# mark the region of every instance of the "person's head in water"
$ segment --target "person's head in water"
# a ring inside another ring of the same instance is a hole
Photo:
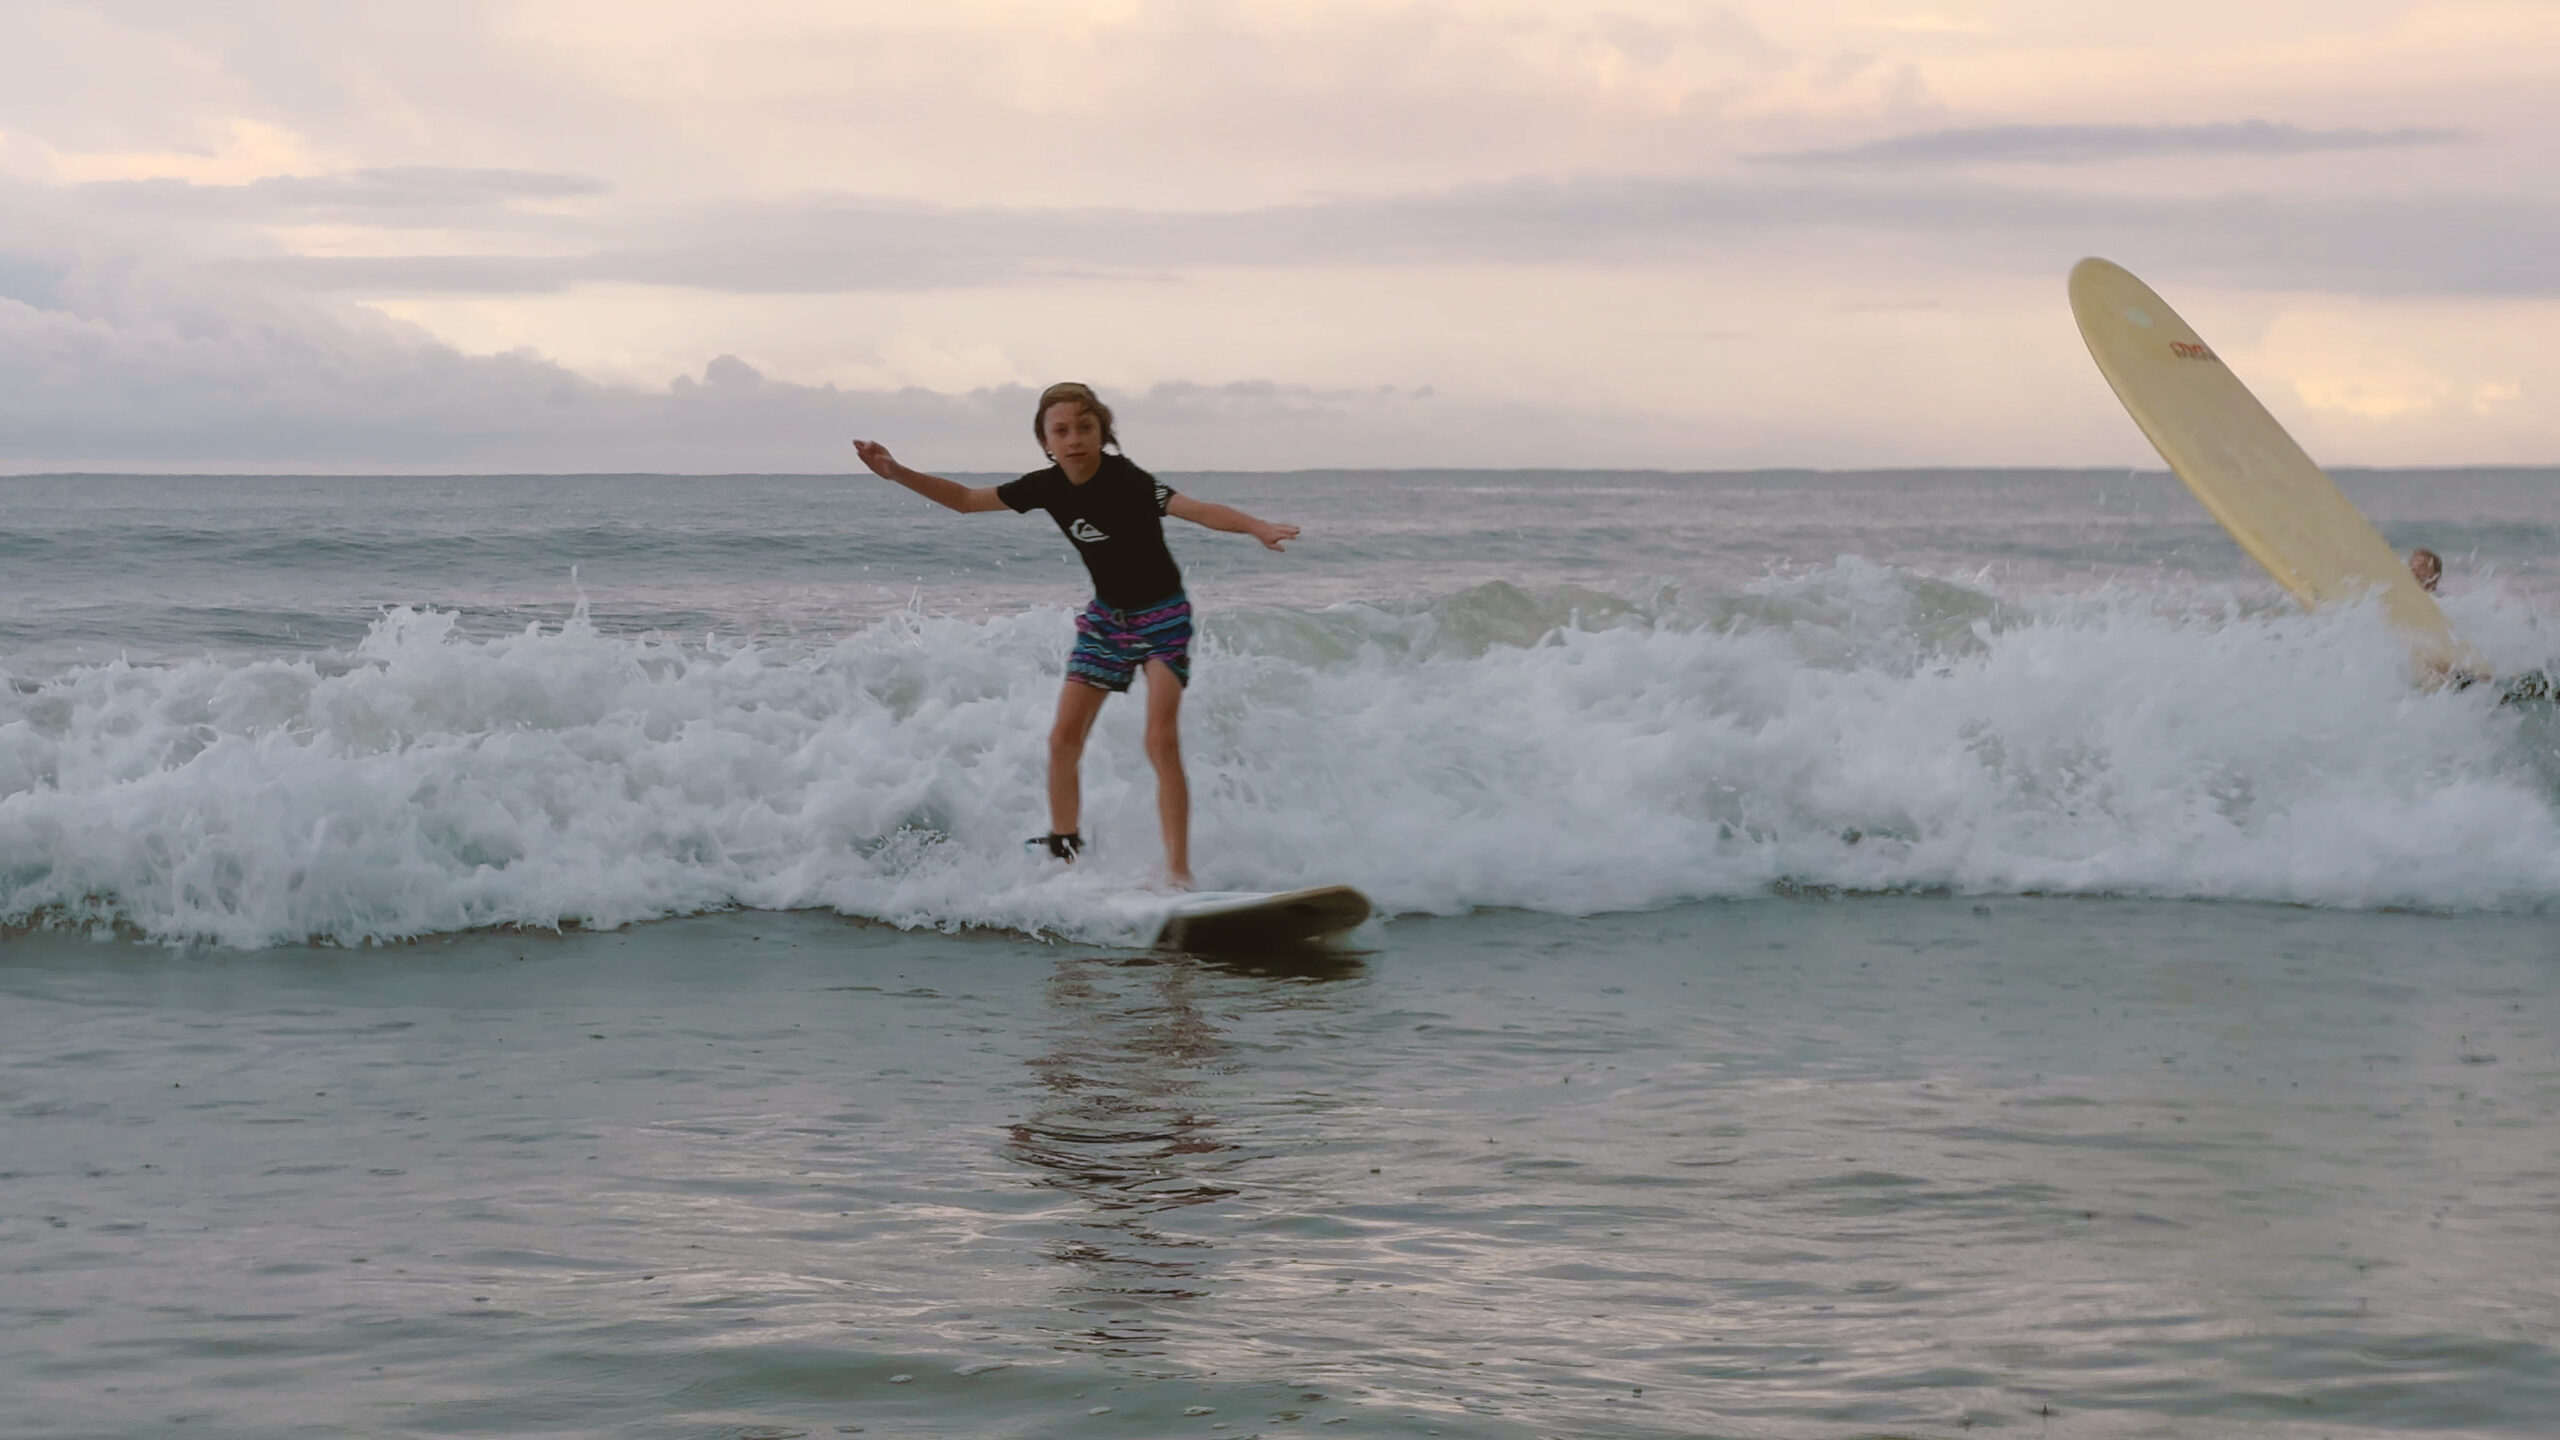
[[[2438,554],[2430,549],[2421,547],[2410,552],[2407,562],[2411,573],[2421,588],[2431,593],[2436,591],[2441,577],[2442,563]]]
[[[1111,410],[1088,385],[1077,382],[1062,382],[1049,386],[1041,393],[1035,413],[1034,432],[1045,454],[1072,469],[1097,461],[1104,447],[1118,444]]]

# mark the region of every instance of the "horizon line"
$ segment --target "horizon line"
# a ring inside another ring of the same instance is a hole
[[[1345,475],[1532,475],[1543,474],[1681,476],[1790,475],[2113,474],[2174,476],[2165,464],[2137,465],[2070,463],[1977,465],[1934,462],[1845,466],[1793,464],[1693,467],[1655,466],[1481,466],[1459,465],[1343,466],[1257,469],[1167,465],[1152,473],[1211,476],[1306,477]],[[183,480],[254,479],[305,480],[450,480],[481,479],[870,480],[867,471],[421,470],[12,470],[0,465],[0,480]],[[2558,472],[2560,460],[2537,462],[2450,462],[2388,465],[2344,463],[2319,467],[2330,473]],[[1024,471],[952,468],[941,473],[956,476],[1014,476]]]

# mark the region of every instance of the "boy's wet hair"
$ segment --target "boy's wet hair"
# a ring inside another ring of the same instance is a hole
[[[1105,446],[1117,446],[1113,412],[1088,385],[1078,382],[1059,382],[1048,387],[1041,393],[1035,413],[1033,427],[1035,439],[1041,442],[1045,454],[1045,417],[1049,409],[1061,403],[1076,403],[1093,415],[1100,426],[1102,442]]]

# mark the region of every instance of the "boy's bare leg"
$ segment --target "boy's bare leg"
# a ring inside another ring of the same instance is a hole
[[[1189,889],[1193,882],[1188,859],[1188,788],[1182,760],[1179,731],[1179,709],[1184,689],[1164,660],[1148,660],[1144,666],[1147,679],[1145,749],[1157,776],[1159,809],[1169,881],[1178,888]]]
[[[1049,760],[1047,785],[1052,833],[1071,834],[1078,832],[1080,809],[1079,767],[1082,750],[1109,692],[1071,679],[1063,684],[1049,741]]]

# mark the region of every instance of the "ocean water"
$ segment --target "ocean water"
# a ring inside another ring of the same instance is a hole
[[[1169,476],[1179,487],[1305,527],[1289,554],[1174,526],[1203,629],[1185,721],[1200,882],[1216,889],[1352,880],[1382,907],[1347,952],[1251,964],[1149,954],[1133,907],[1160,863],[1134,705],[1110,705],[1085,763],[1089,863],[1065,872],[1024,856],[1080,571],[1045,517],[949,516],[869,477],[0,478],[0,1431],[0,1435],[903,1435],[2278,1436],[2547,1434],[2560,1410],[2559,726],[2548,707],[2414,688],[2374,614],[2300,615],[2164,475],[2011,471],[1684,475],[1517,472]],[[2448,613],[2501,672],[2560,660],[2560,471],[2342,475],[2391,540],[2444,553]]]

